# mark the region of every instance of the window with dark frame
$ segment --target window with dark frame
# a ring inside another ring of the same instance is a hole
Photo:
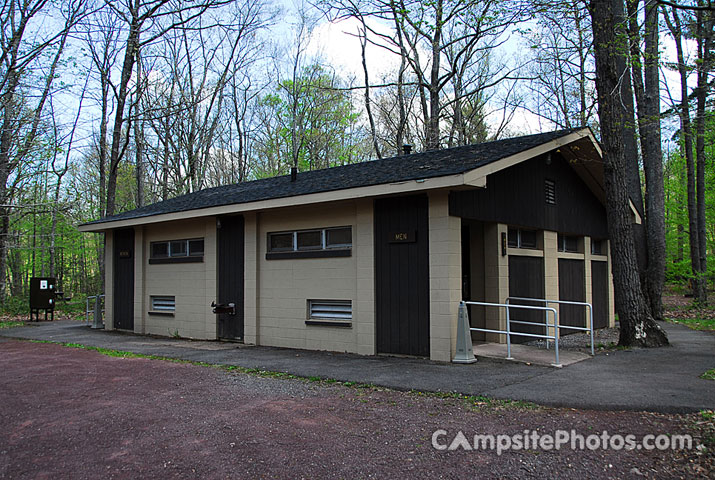
[[[150,247],[150,260],[189,259],[200,262],[204,254],[204,238],[195,238],[193,239],[186,239],[166,241],[151,242]]]
[[[165,258],[169,257],[169,242],[153,242],[151,245],[151,258]]]
[[[350,227],[344,227],[342,228],[336,228],[326,229],[325,236],[326,234],[326,248],[352,248],[352,231]]]
[[[294,244],[294,237],[293,233],[276,233],[274,234],[269,234],[269,251],[276,252],[293,251],[295,247]]]
[[[579,236],[565,235],[559,233],[557,238],[558,244],[558,251],[562,252],[579,253]]]
[[[315,252],[337,250],[348,250],[352,248],[352,227],[348,226],[344,227],[334,227],[318,229],[300,230],[285,232],[276,232],[268,233],[268,254],[281,253]]]
[[[603,240],[592,239],[591,242],[591,254],[594,255],[604,255],[603,250]]]
[[[297,250],[319,250],[323,248],[323,243],[322,239],[323,235],[323,231],[319,230],[311,230],[307,231],[300,231],[296,232],[296,244]]]
[[[508,231],[508,246],[511,248],[518,248],[519,246],[519,230],[515,228],[509,228]]]
[[[537,231],[535,230],[515,228],[508,228],[508,246],[511,248],[537,249]]]

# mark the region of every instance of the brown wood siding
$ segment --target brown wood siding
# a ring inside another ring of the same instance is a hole
[[[586,297],[585,286],[585,269],[583,260],[569,259],[558,259],[559,279],[559,300],[585,302]],[[586,306],[562,304],[559,309],[559,324],[580,327],[586,327]],[[566,335],[580,332],[576,330],[560,329],[560,335]]]
[[[217,314],[218,337],[222,339],[237,340],[243,340],[244,334],[244,218],[240,216],[228,216],[220,218],[220,226],[217,230],[217,253],[218,267],[217,304],[235,303],[235,314]]]
[[[509,255],[509,296],[533,298],[544,298],[544,260],[540,257],[526,257]],[[522,309],[510,309],[510,316],[511,320],[545,323],[545,317],[542,311]],[[545,327],[531,325],[511,324],[511,331],[536,334],[544,335]],[[523,343],[536,340],[538,338],[521,336],[512,336],[512,343]],[[513,305],[543,306],[543,302],[513,301]]]
[[[608,271],[608,266],[607,262],[601,261],[592,261],[591,265],[592,273],[592,296],[593,308],[594,328],[604,328],[608,326],[608,316],[610,308],[608,298],[609,294]]]
[[[114,242],[113,265],[114,276],[113,281],[113,324],[115,329],[134,330],[134,267],[135,257],[134,232],[133,228],[125,229],[115,230],[113,238]]]
[[[541,156],[487,176],[487,188],[474,190],[454,191],[450,193],[450,215],[468,219],[490,222],[495,222],[578,235],[587,235],[599,238],[607,238],[606,212],[604,207],[575,172],[560,155],[553,153],[551,157],[551,164],[547,165],[546,156]],[[545,180],[555,181],[556,205],[546,203]]]
[[[419,356],[429,356],[429,256],[428,199],[426,195],[382,199],[375,201],[375,272],[376,336],[378,353],[405,354]],[[394,241],[397,233],[407,233],[407,241]]]

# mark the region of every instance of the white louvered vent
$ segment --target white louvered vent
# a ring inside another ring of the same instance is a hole
[[[159,312],[175,312],[175,296],[151,296],[151,310]]]
[[[545,199],[547,204],[556,205],[556,194],[555,181],[547,179],[545,181]]]
[[[308,300],[309,306],[309,316],[311,319],[330,320],[348,320],[352,319],[352,302],[349,300]]]

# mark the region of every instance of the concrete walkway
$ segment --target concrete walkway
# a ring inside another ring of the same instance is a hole
[[[552,344],[550,349],[540,348],[535,346],[519,344],[511,344],[511,351],[512,361],[545,366],[556,366],[555,361],[554,349]],[[508,351],[506,344],[476,342],[473,346],[474,355],[478,358],[484,357],[496,359],[506,359]],[[572,350],[565,350],[562,348],[559,355],[559,361],[562,366],[567,366],[585,360],[592,359],[590,354]]]
[[[84,345],[219,364],[237,365],[242,367],[284,372],[305,377],[318,377],[372,384],[403,390],[456,392],[502,399],[525,400],[545,405],[608,410],[643,410],[660,412],[683,413],[715,408],[715,381],[698,378],[707,370],[715,367],[715,334],[698,332],[679,325],[663,324],[673,346],[659,349],[638,349],[597,354],[594,358],[558,369],[485,358],[468,365],[445,364],[422,359],[377,356],[369,357],[345,354],[249,346],[227,343],[144,337],[131,334],[93,330],[79,322],[63,321],[1,330],[0,337],[79,343]]]

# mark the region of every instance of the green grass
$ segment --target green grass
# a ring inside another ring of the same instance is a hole
[[[20,321],[0,321],[0,329],[6,329],[16,327],[24,326],[24,323]]]
[[[58,300],[56,304],[55,314],[67,315],[75,318],[84,315],[86,307],[86,295],[82,294],[78,294],[73,296],[70,301]],[[29,315],[29,298],[25,296],[9,296],[6,300],[1,313],[5,315],[16,316],[20,316]]]
[[[715,369],[710,369],[701,375],[700,378],[708,380],[715,380]]]
[[[607,345],[601,342],[594,345],[595,349],[599,351],[613,351],[617,350],[626,351],[631,349],[631,347],[618,345],[616,342],[609,342]]]
[[[715,318],[680,318],[676,319],[670,318],[666,318],[666,321],[673,323],[681,324],[686,326],[692,329],[702,331],[715,331]]]
[[[542,407],[537,404],[530,402],[515,400],[510,400],[496,399],[479,395],[465,395],[454,392],[424,392],[413,390],[409,392],[418,396],[424,396],[447,399],[454,399],[465,402],[468,407],[475,409],[507,409],[534,410]]]
[[[369,384],[350,381],[341,382],[335,379],[313,376],[303,377],[288,373],[243,367],[234,365],[216,364],[181,359],[163,356],[150,355],[91,346],[75,343],[50,341],[46,340],[26,340],[33,343],[40,343],[60,345],[64,347],[81,349],[96,352],[106,356],[124,358],[136,358],[166,361],[170,362],[218,369],[228,372],[234,372],[266,378],[298,380],[327,386],[338,384],[356,391],[357,395],[362,395],[367,391],[391,390],[391,389]],[[452,399],[464,402],[467,406],[473,409],[485,409],[502,410],[506,409],[535,410],[543,407],[533,403],[522,401],[495,399],[483,396],[465,395],[454,392],[425,392],[411,389],[408,394],[414,396],[447,399]]]

